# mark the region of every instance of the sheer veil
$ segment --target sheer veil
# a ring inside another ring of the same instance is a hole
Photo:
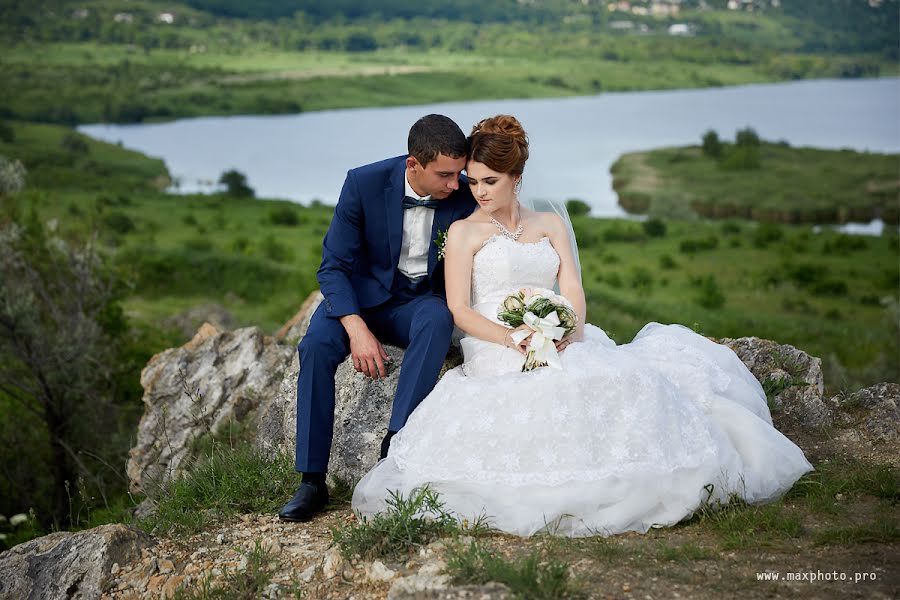
[[[520,197],[519,200],[520,206],[532,211],[541,212],[552,212],[558,215],[564,222],[568,231],[571,248],[574,259],[577,272],[580,282],[582,279],[582,274],[578,247],[573,226],[564,202],[559,200],[537,199],[529,198],[525,199]]]

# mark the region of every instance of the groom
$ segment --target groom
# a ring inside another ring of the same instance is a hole
[[[335,371],[349,353],[357,371],[376,380],[386,376],[388,356],[382,342],[406,348],[387,433],[381,444],[381,458],[386,456],[391,437],[403,426],[414,409],[434,386],[450,344],[454,324],[446,303],[442,269],[435,240],[452,222],[470,215],[476,205],[467,184],[459,178],[466,162],[467,140],[458,126],[446,116],[433,114],[420,118],[409,131],[408,154],[349,170],[323,244],[323,258],[317,276],[324,299],[312,317],[309,328],[298,347],[300,367],[297,390],[296,470],[302,473],[302,482],[292,500],[283,507],[278,515],[284,521],[307,521],[329,501],[325,479],[332,441],[335,399]]]

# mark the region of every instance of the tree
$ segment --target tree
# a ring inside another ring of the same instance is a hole
[[[50,236],[33,213],[24,226],[13,220],[0,228],[0,399],[16,407],[32,421],[42,423],[51,488],[41,521],[64,527],[70,524],[73,517],[71,502],[77,503],[78,489],[91,489],[86,496],[97,494],[105,498],[107,485],[88,464],[94,460],[105,461],[104,451],[115,431],[116,415],[116,375],[123,367],[118,349],[127,325],[119,305],[120,285],[91,244],[73,244]],[[19,456],[25,459],[24,449],[19,449]]]
[[[226,194],[237,197],[253,197],[255,194],[254,190],[248,186],[246,176],[242,173],[234,169],[223,172],[219,179],[218,184],[226,186]]]
[[[591,208],[587,203],[579,199],[568,199],[565,205],[570,216],[580,216],[589,215]]]
[[[712,130],[708,130],[702,137],[702,150],[703,154],[712,158],[719,158],[722,153],[722,145],[720,140],[716,131]]]

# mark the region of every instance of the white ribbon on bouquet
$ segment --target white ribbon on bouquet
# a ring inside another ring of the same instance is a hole
[[[563,368],[554,342],[562,339],[565,334],[565,328],[559,326],[561,322],[555,310],[543,319],[530,312],[526,312],[523,318],[524,323],[533,331],[520,330],[512,334],[511,338],[515,344],[521,343],[526,337],[531,336],[528,347],[529,353],[533,352],[535,361],[559,369]]]

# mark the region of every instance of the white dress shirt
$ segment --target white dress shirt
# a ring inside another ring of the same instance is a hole
[[[428,257],[435,210],[423,207],[416,207],[403,210],[403,228],[401,248],[398,264],[398,269],[411,280],[427,275]],[[430,199],[430,195],[422,197],[416,194],[405,175],[405,195],[423,200]]]

